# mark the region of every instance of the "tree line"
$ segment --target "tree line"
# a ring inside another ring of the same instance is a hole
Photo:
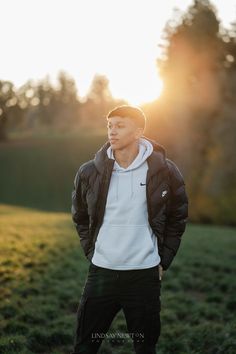
[[[58,73],[56,86],[52,84],[48,75],[40,81],[29,80],[23,85],[16,90],[12,82],[6,81],[0,81],[0,140],[7,140],[9,132],[15,131],[20,132],[29,131],[38,131],[44,128],[63,132],[72,130],[76,127],[91,126],[96,128],[104,122],[103,114],[116,105],[125,103],[125,100],[118,100],[113,97],[109,88],[109,80],[103,75],[95,74],[85,101],[79,97],[75,81],[72,77],[63,71]]]
[[[190,217],[192,221],[203,222],[226,223],[230,225],[236,225],[236,161],[234,154],[236,147],[236,23],[231,24],[229,30],[223,27],[211,2],[207,0],[195,0],[185,13],[175,10],[173,18],[168,21],[163,33],[162,44],[162,55],[157,60],[157,66],[165,87],[159,99],[146,103],[142,107],[148,118],[145,135],[157,140],[166,147],[168,156],[177,162],[185,178],[190,202]],[[16,90],[11,82],[0,81],[0,139],[6,139],[8,131],[15,130],[39,129],[43,127],[57,129],[62,131],[85,127],[91,129],[104,128],[105,135],[104,115],[115,106],[126,102],[122,100],[116,100],[112,95],[109,88],[109,80],[104,76],[96,75],[85,100],[80,99],[74,80],[63,71],[58,75],[58,84],[55,88],[47,77],[36,84],[30,81]]]

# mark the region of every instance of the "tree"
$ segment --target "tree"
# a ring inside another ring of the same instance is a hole
[[[104,122],[105,116],[109,110],[113,108],[117,105],[127,103],[123,100],[118,100],[114,99],[110,91],[109,86],[109,80],[103,75],[96,74],[93,79],[86,99],[82,106],[82,119],[84,125],[89,125],[92,127],[104,127]]]
[[[220,23],[217,18],[215,8],[206,0],[195,0],[193,5],[189,7],[188,11],[184,14],[175,22],[172,20],[167,23],[164,35],[167,44],[163,48],[163,57],[158,62],[160,73],[165,82],[165,93],[173,103],[180,102],[184,102],[193,106],[201,107],[205,110],[215,110],[216,105],[220,104],[221,92],[219,77],[224,59],[224,44],[220,35]]]
[[[7,131],[6,133],[8,119],[11,111],[15,105],[16,105],[17,101],[13,84],[11,82],[7,81],[0,81],[0,141],[2,140],[6,140],[7,138]]]
[[[208,0],[195,0],[185,14],[176,16],[177,20],[168,21],[165,31],[165,43],[163,47],[163,56],[157,61],[164,84],[165,90],[162,101],[162,116],[167,116],[168,126],[172,133],[171,142],[172,152],[176,160],[182,160],[181,165],[183,165],[190,198],[192,203],[191,216],[193,220],[210,221],[222,220],[236,222],[236,217],[228,211],[236,206],[236,188],[234,168],[235,164],[232,160],[232,152],[236,147],[235,119],[232,113],[235,109],[234,97],[235,83],[234,59],[236,54],[234,31],[230,31],[231,37],[227,31],[223,30],[217,16],[216,10]],[[231,196],[225,199],[225,192],[230,182]]]

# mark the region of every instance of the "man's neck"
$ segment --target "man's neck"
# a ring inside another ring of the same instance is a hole
[[[121,167],[126,168],[132,163],[137,156],[139,152],[139,145],[138,141],[133,144],[128,146],[123,149],[115,149],[113,152],[114,157],[116,161]]]

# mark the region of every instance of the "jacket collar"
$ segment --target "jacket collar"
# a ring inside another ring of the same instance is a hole
[[[166,167],[166,153],[165,149],[162,145],[155,141],[143,135],[141,137],[149,141],[153,146],[153,151],[149,157],[148,156],[147,161],[149,169],[149,175],[150,177]],[[94,163],[99,173],[103,174],[105,168],[108,166],[112,169],[112,168],[114,164],[115,160],[109,158],[106,151],[110,145],[110,141],[106,141],[102,147],[96,152],[94,159]]]

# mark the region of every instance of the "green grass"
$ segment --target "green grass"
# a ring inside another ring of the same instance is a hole
[[[0,288],[0,353],[19,353],[26,354],[33,353],[68,354],[72,348],[77,308],[89,265],[82,252],[76,232],[69,213],[38,211],[33,209],[0,204]],[[158,347],[158,354],[232,354],[236,352],[236,321],[235,316],[236,302],[235,259],[236,237],[234,228],[192,225],[189,224],[177,256],[170,267],[164,274],[162,284],[161,309],[162,331]],[[132,345],[130,341],[118,345],[104,339],[100,352],[105,354],[126,354],[133,353]],[[114,320],[110,331],[126,331],[126,322],[121,311]]]

